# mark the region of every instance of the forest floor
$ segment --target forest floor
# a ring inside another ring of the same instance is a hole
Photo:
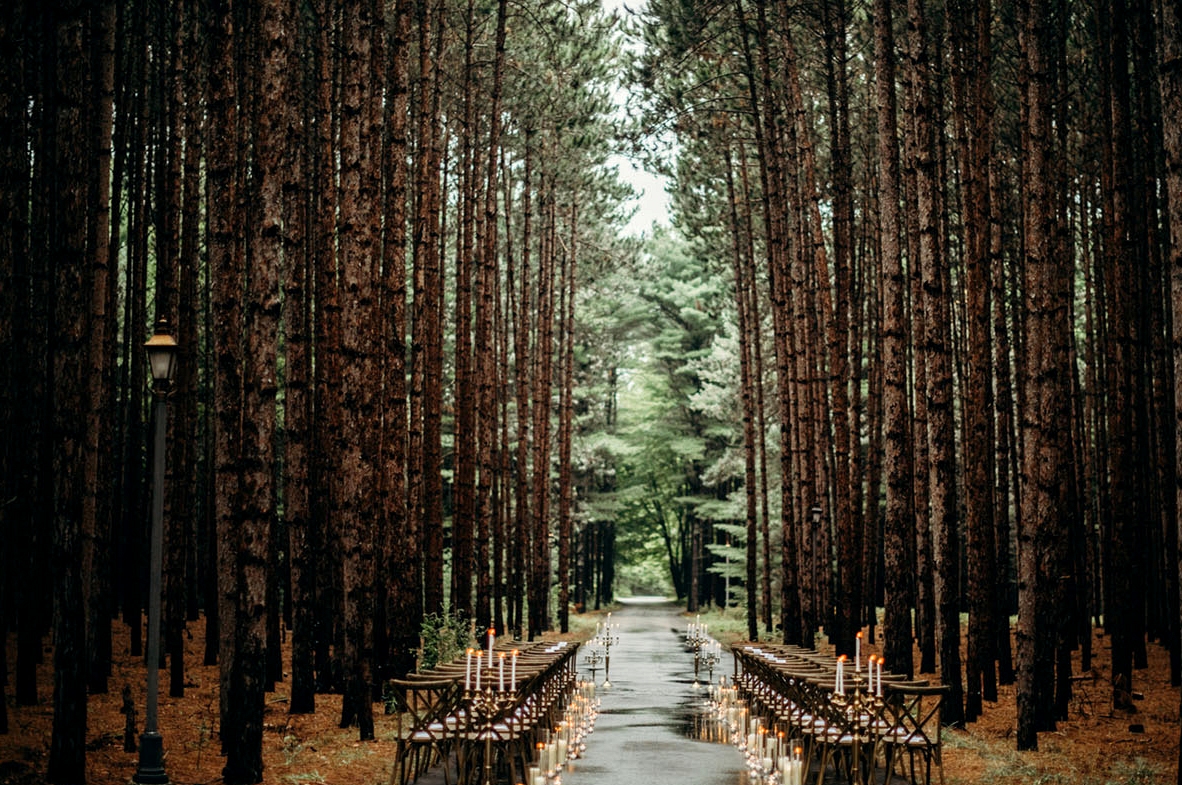
[[[1080,680],[1069,717],[1055,732],[1039,734],[1039,752],[1015,752],[1015,688],[1002,686],[997,703],[986,703],[983,716],[964,730],[944,731],[944,768],[947,785],[1141,785],[1177,782],[1180,690],[1169,686],[1168,655],[1160,646],[1149,646],[1149,668],[1136,672],[1137,710],[1135,714],[1113,713],[1107,686],[1107,640],[1098,632],[1094,642],[1094,680]],[[328,783],[335,785],[375,785],[388,782],[394,747],[396,720],[375,703],[376,741],[358,742],[356,728],[339,729],[340,695],[317,695],[314,715],[290,715],[287,710],[289,684],[283,681],[267,696],[264,741],[264,782],[285,785]],[[186,688],[184,698],[168,697],[166,672],[161,672],[159,728],[164,741],[167,772],[173,785],[214,785],[220,782],[223,762],[218,743],[219,703],[217,666],[201,666],[204,624],[191,624],[186,653]],[[139,713],[137,733],[142,730],[145,687],[142,663],[117,642],[127,640],[125,630],[116,629],[116,660],[108,694],[91,696],[88,711],[88,781],[93,785],[128,783],[136,770],[139,754],[123,752],[124,716],[121,711],[123,685],[129,685]],[[0,735],[0,785],[29,785],[44,781],[52,722],[52,651],[48,643],[39,673],[39,706],[15,707],[8,687],[9,734]],[[572,632],[563,638],[587,638],[599,615],[572,615]],[[716,636],[727,643],[726,624],[710,624]],[[9,637],[8,661],[11,667],[16,655]]]
[[[962,730],[946,730],[943,735],[945,771],[949,785],[976,783],[1015,785],[1141,785],[1178,783],[1180,688],[1170,686],[1168,650],[1152,644],[1147,649],[1148,667],[1134,673],[1135,712],[1113,712],[1109,679],[1110,649],[1102,630],[1094,630],[1092,668],[1086,674],[1081,670],[1079,651],[1073,654],[1073,673],[1078,675],[1067,719],[1058,722],[1056,731],[1039,733],[1037,753],[1016,751],[1016,685],[999,686],[997,703],[984,702],[982,716]]]

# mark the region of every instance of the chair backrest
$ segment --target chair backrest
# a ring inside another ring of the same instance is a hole
[[[947,685],[933,685],[918,683],[896,683],[886,682],[884,686],[888,718],[892,725],[897,742],[938,748],[941,743],[941,713],[943,700],[949,689]]]
[[[449,679],[426,680],[418,679],[390,679],[390,693],[398,716],[399,736],[403,734],[403,722],[409,726],[406,730],[408,734],[427,733],[433,736],[438,735],[438,729],[431,726],[443,723],[457,709],[461,696],[461,686],[457,680]]]

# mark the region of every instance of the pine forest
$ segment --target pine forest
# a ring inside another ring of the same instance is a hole
[[[161,705],[180,705],[204,667],[215,682],[201,709],[207,783],[283,782],[263,757],[285,715],[329,715],[354,744],[383,743],[383,687],[453,639],[461,649],[489,627],[521,641],[579,635],[623,596],[666,595],[688,612],[732,620],[733,638],[852,653],[862,630],[892,672],[941,679],[948,732],[969,731],[1008,694],[1003,747],[1029,755],[1067,734],[1082,699],[1123,731],[1151,718],[1138,704],[1152,692],[1167,705],[1154,782],[1179,782],[1182,664],[1182,0],[636,0],[10,0],[0,17],[0,698],[0,783],[125,783],[135,769],[101,770],[102,705],[141,703],[145,665],[159,666]],[[656,219],[638,222],[638,169],[665,185]],[[144,347],[174,364],[157,380]]]

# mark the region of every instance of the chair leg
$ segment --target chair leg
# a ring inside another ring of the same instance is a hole
[[[439,757],[443,772],[445,785],[451,785],[451,769],[450,765],[451,757],[451,751],[449,746],[439,745],[437,748]],[[459,765],[457,761],[457,784],[459,781]]]
[[[820,756],[818,762],[818,766],[817,785],[823,785],[824,781],[826,767],[831,756],[829,748],[823,745],[822,744]]]
[[[405,768],[405,752],[403,743],[400,739],[396,745],[394,762],[391,768],[391,773],[388,785],[406,785]]]

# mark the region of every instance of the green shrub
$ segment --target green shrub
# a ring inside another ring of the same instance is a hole
[[[458,614],[447,612],[438,614],[427,614],[420,627],[421,647],[419,651],[418,669],[429,669],[440,663],[457,659],[472,643],[472,633],[470,623]]]

